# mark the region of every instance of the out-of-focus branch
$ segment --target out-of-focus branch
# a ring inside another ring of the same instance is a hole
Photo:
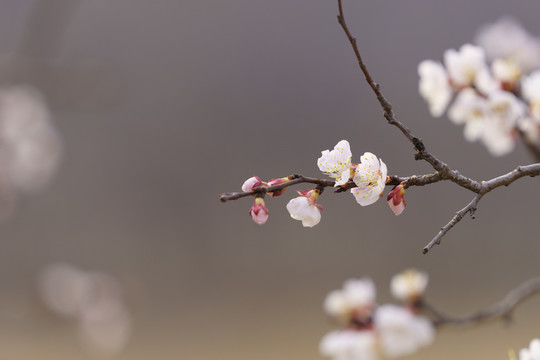
[[[509,319],[514,309],[522,302],[529,297],[540,292],[540,277],[536,277],[528,280],[512,290],[500,301],[485,309],[476,312],[468,316],[460,317],[454,317],[445,315],[424,301],[419,302],[419,307],[427,312],[431,317],[436,326],[445,326],[449,325],[458,326],[471,326],[482,322],[499,319]]]

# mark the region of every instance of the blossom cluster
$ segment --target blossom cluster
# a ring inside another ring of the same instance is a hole
[[[425,273],[414,270],[408,270],[394,276],[391,281],[391,292],[395,297],[404,302],[404,306],[400,306],[391,304],[377,305],[375,301],[376,291],[373,281],[369,278],[351,279],[346,281],[341,289],[330,292],[327,296],[324,303],[324,309],[327,314],[342,324],[343,328],[327,333],[320,342],[319,348],[322,355],[331,357],[336,360],[376,360],[382,357],[391,358],[410,355],[418,350],[431,344],[435,336],[435,329],[431,321],[426,317],[418,314],[418,305],[428,283],[428,278]]]
[[[366,206],[375,203],[383,194],[385,186],[389,178],[386,164],[374,154],[366,151],[360,158],[360,163],[352,163],[352,155],[348,140],[340,140],[332,150],[322,150],[322,155],[316,163],[321,171],[335,180],[335,187],[350,188],[351,193],[359,205]],[[316,202],[324,187],[318,186],[314,189],[303,191],[296,191],[300,196],[289,201],[287,209],[293,219],[300,220],[305,227],[312,227],[320,223],[322,206]],[[401,214],[406,205],[404,197],[406,184],[399,184],[387,195],[387,201],[392,211],[397,215]],[[249,212],[254,222],[261,225],[268,221],[269,213],[264,200],[264,194],[255,193],[255,201]],[[267,182],[262,181],[259,177],[253,176],[245,181],[242,187],[243,192],[252,192],[257,188],[285,184],[294,178],[288,177],[277,179],[273,179]],[[279,196],[285,191],[286,186],[278,191],[265,191],[271,196]]]
[[[431,60],[424,60],[418,65],[420,95],[427,101],[432,116],[441,117],[447,109],[447,117],[457,125],[464,125],[464,137],[470,142],[481,141],[493,156],[502,156],[514,150],[519,132],[532,144],[540,144],[540,40],[533,37],[512,20],[503,19],[497,23],[486,27],[477,36],[478,45],[464,44],[459,50],[449,49],[445,51],[443,63]]]
[[[45,306],[60,317],[74,321],[77,327],[77,333],[82,343],[88,350],[102,355],[111,356],[117,354],[125,348],[132,332],[132,318],[125,301],[121,285],[118,280],[107,274],[95,271],[88,271],[73,265],[64,263],[53,263],[44,268],[40,274],[39,281],[39,295]]]

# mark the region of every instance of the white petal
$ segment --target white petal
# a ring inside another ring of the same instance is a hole
[[[370,187],[366,187],[365,189],[359,188],[361,187],[351,188],[351,193],[352,193],[356,200],[361,206],[365,206],[370,205],[376,202],[380,197],[380,192],[374,192],[372,188]]]
[[[343,291],[339,290],[334,290],[328,294],[325,299],[323,307],[325,312],[331,316],[338,317],[343,317],[351,311],[351,309]]]
[[[322,156],[318,159],[317,163],[320,170],[327,175],[333,178],[337,179],[341,178],[343,172],[350,169],[352,153],[351,154],[349,142],[345,140],[341,140],[334,148],[332,151],[326,150],[322,152]]]
[[[290,214],[293,219],[297,220],[301,220],[304,227],[312,227],[316,225],[320,222],[321,216],[319,209],[316,206],[312,205],[306,197],[301,196],[290,200],[286,207]]]
[[[423,347],[427,346],[433,342],[435,334],[435,330],[432,323],[425,317],[415,315],[406,308],[388,304],[379,306],[376,311],[374,317],[374,325],[379,334],[382,351],[387,357],[393,357],[406,356],[411,354]]]
[[[421,95],[428,103],[431,115],[435,117],[441,116],[444,112],[452,96],[452,90],[449,83],[447,74],[444,68],[440,63],[430,60],[425,60],[420,63],[418,67],[418,73],[420,77],[419,84],[419,91]]]
[[[364,278],[360,279],[349,279],[345,282],[343,286],[343,290],[344,296],[352,308],[371,306],[374,304],[376,295],[376,289],[374,284],[372,280],[368,278]]]
[[[341,177],[336,180],[335,186],[338,186],[346,184],[349,180],[351,176],[351,169],[350,167],[348,168],[342,172]]]
[[[319,350],[322,355],[331,357],[335,360],[377,360],[378,358],[375,348],[376,338],[372,331],[359,331],[347,329],[346,330],[334,331],[326,334],[321,341],[319,346]]]

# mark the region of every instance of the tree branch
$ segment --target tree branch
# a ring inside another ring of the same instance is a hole
[[[423,248],[423,254],[425,254],[435,245],[439,245],[443,236],[453,227],[469,212],[474,219],[474,213],[476,209],[477,204],[483,195],[481,194],[476,194],[472,201],[465,207],[456,213],[449,223],[442,227],[438,234]]]
[[[424,301],[420,302],[419,306],[430,314],[436,326],[444,326],[448,325],[461,326],[468,326],[475,325],[482,322],[503,318],[509,319],[513,310],[522,302],[529,297],[540,292],[540,277],[536,277],[528,280],[512,290],[500,301],[485,309],[476,312],[468,316],[462,317],[453,317],[445,315]]]
[[[478,203],[483,196],[489,192],[501,186],[507,186],[519,179],[526,176],[530,176],[532,177],[540,175],[540,163],[523,166],[519,166],[514,170],[508,173],[487,181],[482,181],[481,186],[475,197],[473,199],[468,205],[456,213],[449,223],[442,227],[438,234],[423,248],[423,254],[429,252],[434,245],[439,245],[442,237],[468,213],[470,213],[472,218],[474,219],[474,214]]]

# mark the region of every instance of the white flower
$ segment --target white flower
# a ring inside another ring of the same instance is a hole
[[[521,349],[519,353],[519,360],[540,360],[540,339],[536,338],[538,339],[533,339],[530,343],[529,347]]]
[[[418,67],[418,73],[420,77],[419,84],[419,91],[421,95],[428,103],[431,115],[435,117],[438,117],[442,115],[451,99],[452,95],[452,91],[447,74],[442,64],[431,60],[423,60]]]
[[[429,279],[427,273],[421,272],[413,269],[409,269],[393,276],[391,280],[390,289],[393,296],[402,301],[414,301],[421,297],[427,286]]]
[[[492,70],[494,75],[496,79],[502,82],[509,83],[516,83],[522,75],[522,69],[514,58],[507,58],[505,59],[499,58],[494,60],[492,64]]]
[[[380,160],[373,154],[368,151],[361,156],[361,163],[357,165],[357,166],[353,180],[358,187],[351,189],[351,192],[359,204],[363,206],[369,205],[377,201],[384,190],[387,176],[387,168],[384,162]]]
[[[504,91],[497,91],[490,94],[488,98],[489,114],[489,119],[485,121],[482,136],[483,142],[493,156],[501,156],[506,154],[513,150],[516,141],[515,130],[519,120],[525,115],[525,105],[511,93]]]
[[[290,214],[293,219],[297,220],[301,220],[304,227],[312,227],[318,224],[321,218],[320,209],[322,209],[320,205],[316,204],[316,200],[319,194],[319,190],[313,189],[315,190],[311,190],[303,192],[298,192],[301,196],[290,200],[286,207]]]
[[[488,122],[483,135],[483,141],[486,146],[493,156],[499,156],[504,155],[514,149],[516,139],[516,128],[518,123],[525,115],[526,109],[526,105],[510,92],[502,91],[497,91],[489,95],[488,99],[492,121]]]
[[[485,60],[485,55],[483,49],[469,44],[463,44],[460,49],[459,52],[453,49],[446,50],[444,54],[444,60],[447,70],[452,81],[455,86],[460,87],[469,86],[473,84],[476,76],[479,71],[487,66]]]
[[[322,172],[336,180],[335,186],[343,185],[347,183],[351,176],[351,160],[352,154],[350,150],[350,146],[347,140],[341,140],[334,148],[332,151],[326,150],[322,151],[322,155],[317,162],[319,168]]]
[[[510,92],[499,90],[491,92],[486,98],[478,95],[473,89],[468,88],[461,91],[453,104],[449,110],[448,114],[450,119],[457,124],[465,124],[464,131],[464,137],[471,142],[481,139],[492,155],[497,156],[505,155],[513,149],[515,145],[515,128],[518,122],[525,114],[525,105]]]
[[[321,341],[319,346],[319,350],[322,355],[331,357],[335,360],[377,360],[378,358],[376,350],[376,341],[375,334],[371,331],[361,331],[346,329],[347,330],[335,331],[326,334]]]
[[[363,278],[359,279],[349,279],[345,281],[341,290],[334,290],[328,294],[324,302],[324,309],[327,314],[342,320],[349,320],[351,316],[355,313],[361,317],[365,318],[370,316],[373,307],[375,303],[376,289],[372,280],[368,278]]]
[[[516,21],[510,18],[502,18],[496,22],[483,26],[477,33],[475,42],[484,49],[488,58],[492,60],[499,58],[513,58],[521,68],[528,72],[529,71],[540,66],[540,41],[536,38],[532,36]]]
[[[522,79],[522,92],[523,96],[530,104],[532,116],[540,120],[540,70],[539,70],[532,73],[528,76]]]
[[[388,357],[396,357],[409,355],[415,352],[421,348],[429,345],[433,342],[435,335],[435,330],[433,325],[426,317],[414,315],[412,312],[405,308],[393,305],[387,304],[378,307],[374,315],[374,326],[379,335],[379,344],[384,355]]]

